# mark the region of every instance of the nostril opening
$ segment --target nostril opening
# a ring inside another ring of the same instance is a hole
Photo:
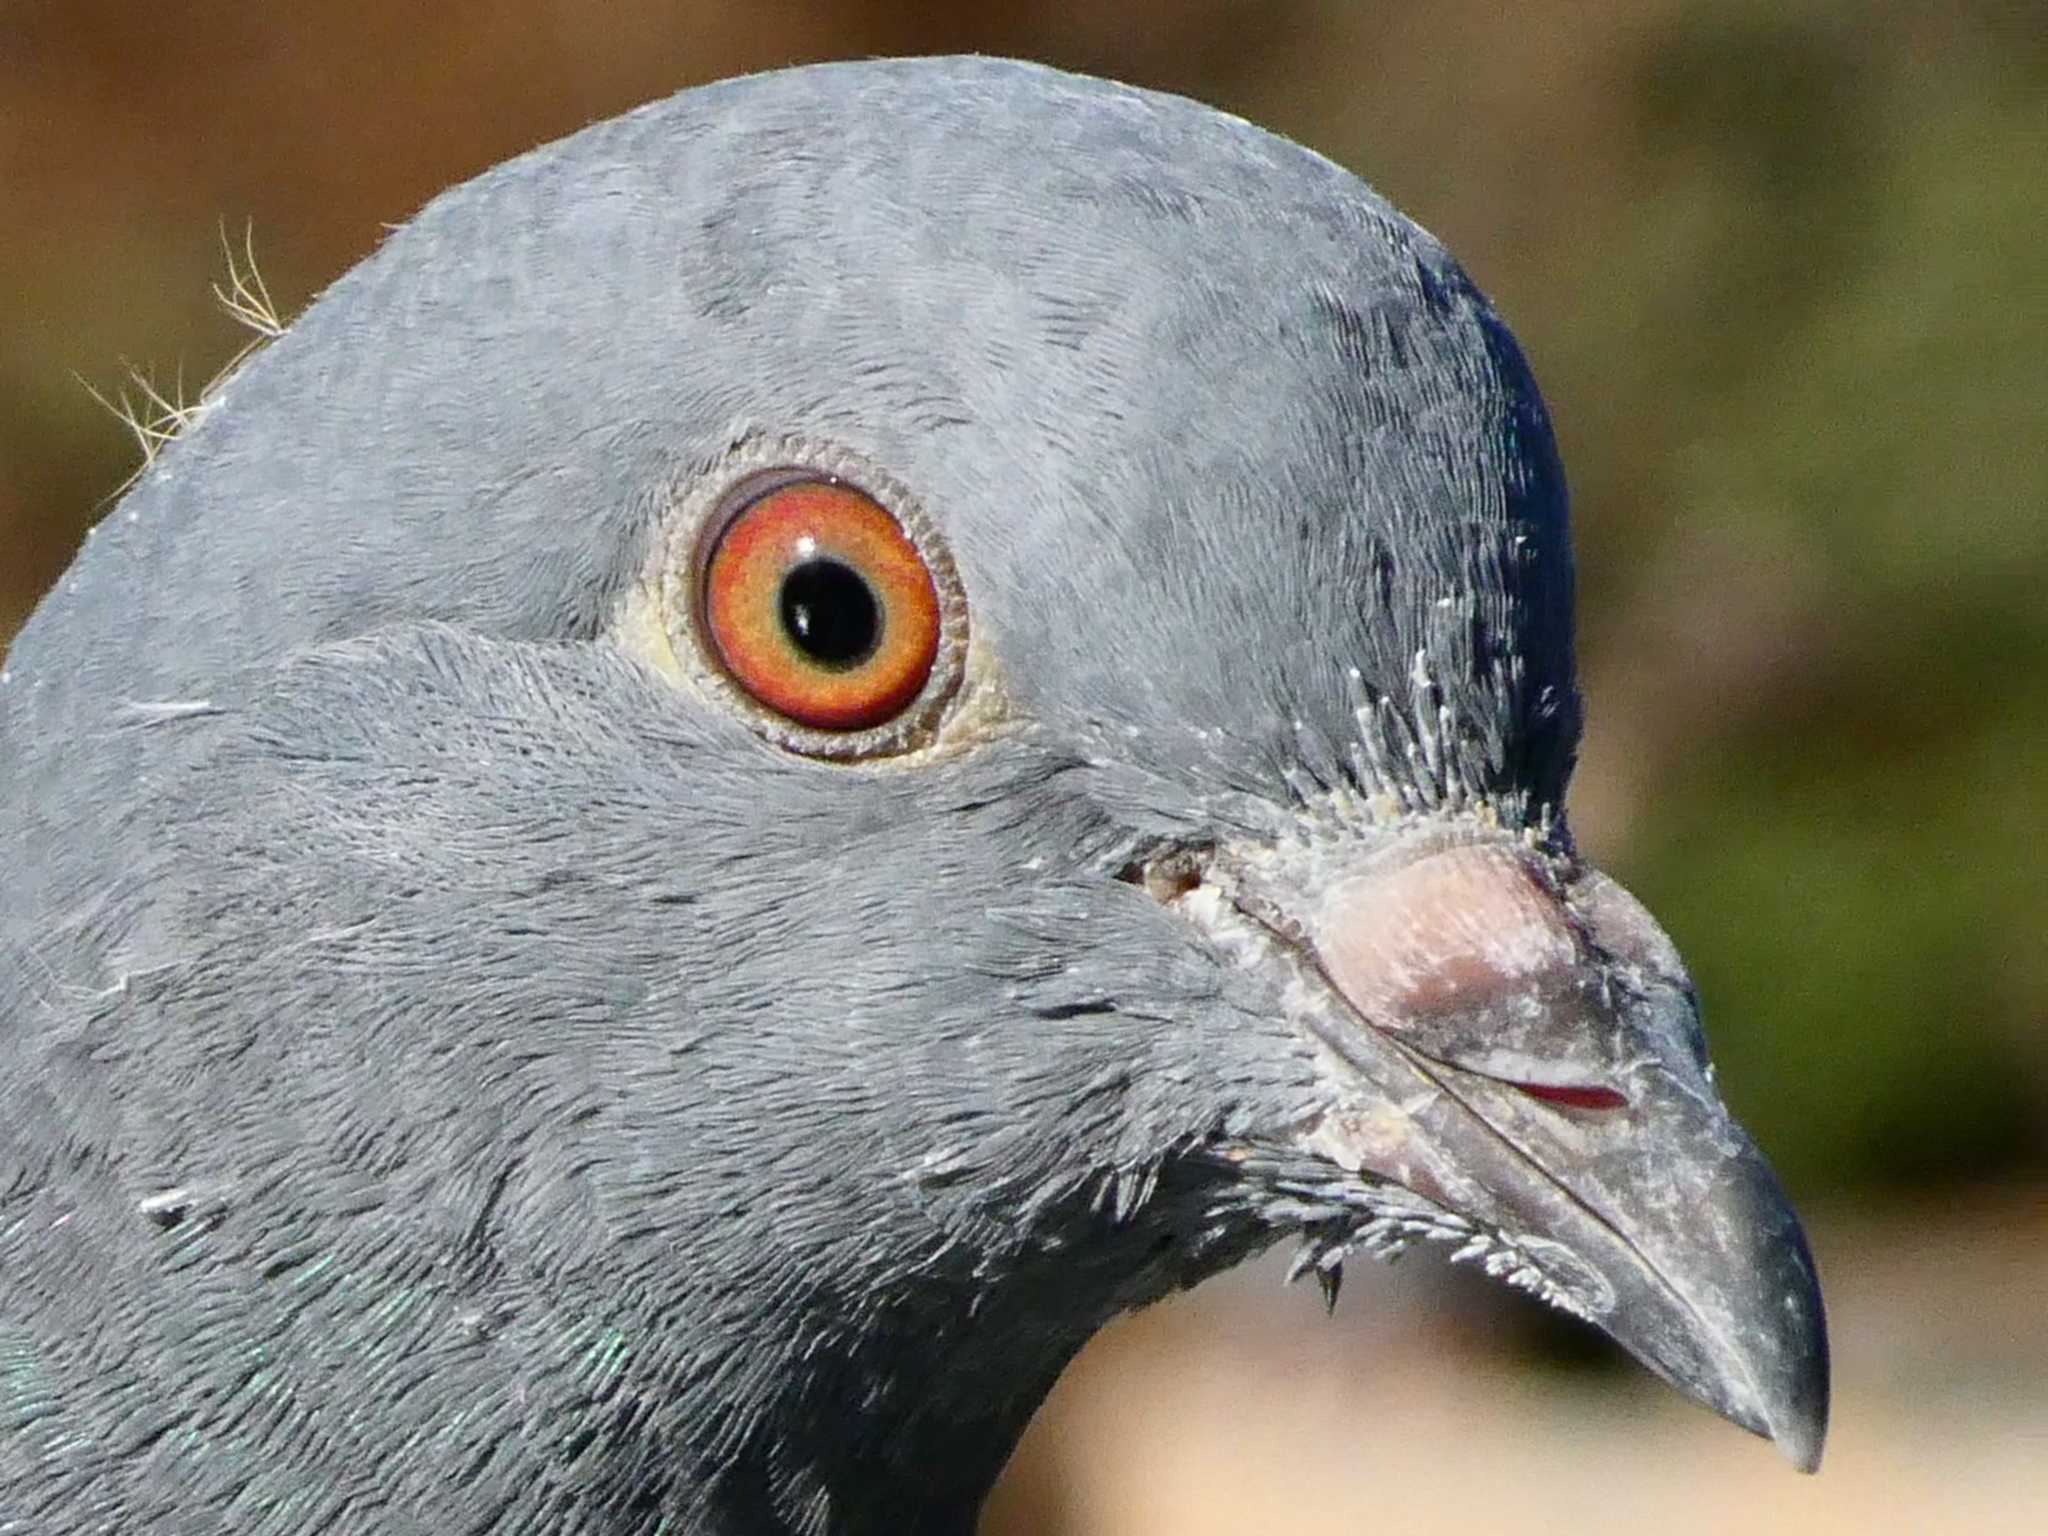
[[[1575,1085],[1549,1084],[1515,1081],[1510,1085],[1531,1097],[1543,1102],[1564,1107],[1592,1111],[1610,1111],[1625,1108],[1628,1102],[1625,1095],[1614,1089],[1599,1085]]]
[[[1200,885],[1208,863],[1207,851],[1182,849],[1149,859],[1132,863],[1119,872],[1118,879],[1142,888],[1162,904],[1170,904],[1187,895]]]

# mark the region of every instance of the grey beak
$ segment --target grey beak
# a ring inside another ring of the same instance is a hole
[[[1397,1184],[1451,1215],[1494,1271],[1590,1319],[1681,1391],[1777,1444],[1801,1470],[1818,1466],[1829,1411],[1829,1363],[1823,1307],[1810,1250],[1780,1183],[1716,1093],[1690,983],[1672,942],[1632,896],[1585,865],[1553,864],[1505,839],[1450,843],[1421,839],[1296,868],[1274,861],[1224,866],[1217,876],[1240,911],[1256,914],[1306,965],[1301,1021],[1322,1046],[1329,1105],[1301,1134],[1304,1148],[1365,1180]]]
[[[1804,1232],[1772,1168],[1718,1102],[1703,1102],[1658,1072],[1638,1080],[1641,1122],[1658,1149],[1655,1155],[1599,1157],[1586,1182],[1613,1203],[1604,1209],[1588,1205],[1577,1240],[1590,1249],[1606,1233],[1606,1269],[1618,1303],[1601,1325],[1645,1364],[1689,1396],[1776,1444],[1799,1471],[1817,1471],[1828,1424],[1830,1393],[1829,1347],[1817,1273]]]
[[[1493,1236],[1500,1251],[1540,1275],[1546,1296],[1591,1320],[1676,1388],[1732,1421],[1775,1441],[1794,1466],[1809,1473],[1819,1465],[1829,1412],[1829,1351],[1816,1270],[1801,1226],[1769,1165],[1719,1102],[1653,1067],[1636,1074],[1628,1108],[1591,1112],[1540,1103],[1509,1084],[1422,1057],[1367,1026],[1319,1029],[1334,1058],[1336,1080],[1355,1075],[1370,1113],[1335,1112],[1314,1132],[1314,1150],[1352,1169],[1400,1183]]]

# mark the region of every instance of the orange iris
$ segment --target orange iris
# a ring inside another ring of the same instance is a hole
[[[742,509],[720,532],[704,567],[702,612],[705,631],[725,670],[758,703],[804,727],[824,731],[856,731],[882,725],[918,698],[936,662],[941,626],[939,597],[930,570],[897,521],[877,503],[849,485],[801,480],[773,488]]]

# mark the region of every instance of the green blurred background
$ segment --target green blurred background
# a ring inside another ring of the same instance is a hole
[[[1573,808],[1582,841],[1663,916],[1698,973],[1726,1091],[1811,1212],[1836,1323],[1841,1395],[1833,1465],[1809,1484],[1521,1305],[1420,1263],[1359,1286],[1331,1324],[1260,1268],[1111,1332],[1066,1381],[990,1515],[991,1531],[1243,1531],[1326,1520],[1348,1528],[1691,1529],[2048,1530],[2048,559],[2048,9],[2039,4],[1609,0],[1412,4],[1046,0],[978,11],[887,1],[318,0],[268,7],[186,0],[0,0],[0,640],[11,634],[137,462],[127,430],[88,393],[192,397],[246,340],[214,302],[223,230],[252,237],[270,291],[295,311],[436,190],[518,150],[687,83],[814,58],[964,50],[1021,54],[1201,97],[1294,136],[1358,171],[1450,244],[1513,322],[1544,381],[1575,488],[1590,729]]]

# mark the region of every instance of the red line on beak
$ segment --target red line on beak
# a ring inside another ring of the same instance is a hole
[[[1624,1108],[1627,1103],[1626,1097],[1618,1091],[1598,1085],[1555,1085],[1515,1081],[1510,1085],[1538,1100],[1575,1109],[1606,1111]]]

